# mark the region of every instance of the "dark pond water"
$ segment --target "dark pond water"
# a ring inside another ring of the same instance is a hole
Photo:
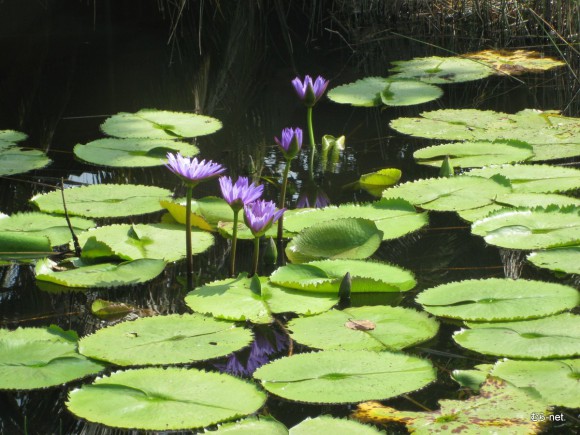
[[[54,163],[43,170],[0,179],[0,211],[7,214],[32,209],[27,200],[36,193],[52,190],[62,176],[70,183],[129,183],[152,184],[180,191],[174,176],[165,169],[104,169],[79,162],[72,156],[72,146],[103,137],[98,128],[106,117],[121,111],[132,112],[144,108],[201,112],[223,120],[223,130],[197,141],[203,157],[225,164],[232,176],[249,174],[253,167],[264,176],[279,176],[280,161],[272,140],[285,126],[305,126],[305,112],[289,84],[296,75],[321,74],[331,80],[331,87],[371,75],[386,76],[390,61],[429,55],[446,55],[439,49],[388,33],[384,26],[368,23],[364,27],[345,28],[329,14],[320,22],[309,20],[308,8],[241,7],[227,1],[228,11],[213,9],[202,1],[186,7],[179,23],[170,2],[69,2],[66,6],[50,2],[0,2],[0,129],[16,129],[30,135],[25,145],[47,151]],[[317,174],[317,181],[333,203],[373,200],[367,192],[342,189],[362,174],[388,167],[401,168],[404,181],[436,175],[436,171],[414,164],[411,153],[427,142],[401,136],[387,127],[390,120],[440,108],[475,108],[514,112],[527,108],[566,110],[567,115],[578,116],[577,104],[568,105],[574,92],[565,70],[521,77],[522,82],[496,76],[483,81],[445,86],[443,97],[433,103],[403,108],[355,108],[322,100],[314,110],[315,134],[346,135],[347,145],[334,173]],[[453,280],[508,276],[556,280],[553,276],[525,264],[523,257],[485,245],[481,238],[470,236],[469,227],[453,214],[431,214],[429,228],[396,241],[383,244],[373,258],[397,264],[414,272],[419,286],[404,295],[400,304],[412,307],[415,294],[423,289]],[[56,325],[85,335],[101,325],[89,312],[93,299],[102,298],[150,308],[162,314],[186,311],[183,289],[175,278],[184,272],[184,264],[170,266],[162,276],[145,286],[78,293],[51,293],[37,287],[30,265],[0,266],[0,327]],[[119,432],[75,419],[63,406],[69,386],[28,393],[0,393],[0,433],[114,433]],[[431,359],[440,372],[439,381],[412,396],[413,400],[433,410],[441,398],[458,398],[461,393],[448,375],[451,370],[493,360],[461,350],[449,339],[456,326],[445,323],[436,339],[411,351]],[[323,412],[347,416],[351,407],[298,405],[270,398],[267,411],[288,426]],[[227,245],[219,239],[214,248],[194,260],[201,283],[227,276]],[[430,41],[460,53],[493,46],[493,40],[438,35]],[[292,167],[290,195],[294,204],[306,178],[306,158]],[[250,268],[251,244],[241,241],[239,270]],[[195,196],[218,194],[218,182],[200,184]],[[395,398],[387,403],[400,409],[421,410],[411,400]],[[278,191],[268,186],[266,196],[275,200]],[[379,297],[356,303],[384,303]],[[280,14],[286,17],[287,30],[280,22]]]

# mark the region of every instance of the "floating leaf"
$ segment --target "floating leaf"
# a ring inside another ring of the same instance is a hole
[[[0,258],[8,260],[22,260],[38,258],[42,258],[53,254],[51,247],[50,241],[47,236],[32,234],[18,234],[11,232],[0,232]]]
[[[93,334],[82,338],[79,343],[79,352],[86,356],[123,366],[179,364],[211,359],[227,355],[250,344],[253,334],[247,329],[241,328],[230,322],[222,321],[196,314],[171,315],[142,318],[132,321],[121,322],[113,326],[100,329]]]
[[[474,366],[476,367],[472,370],[453,370],[451,377],[458,383],[463,387],[469,388],[475,392],[479,392],[481,386],[486,380],[489,374],[493,367],[493,364],[482,364]]]
[[[292,338],[297,342],[313,348],[328,350],[334,349],[351,350],[400,350],[430,339],[437,333],[438,323],[424,313],[400,307],[378,306],[369,306],[365,307],[348,308],[341,311],[334,310],[315,316],[295,319],[289,322],[288,328],[292,333]]]
[[[431,85],[413,80],[394,80],[389,78],[375,77],[368,77],[352,83],[339,86],[332,89],[327,94],[329,99],[337,103],[368,107],[384,105],[393,106],[403,106],[419,104],[434,100],[438,98],[442,95],[442,90],[436,86]]]
[[[159,166],[167,163],[167,152],[178,153],[190,157],[199,153],[199,149],[194,145],[183,142],[169,140],[135,139],[125,139],[107,138],[93,141],[86,144],[77,144],[74,148],[74,153],[78,158],[87,162],[99,165],[114,167],[144,167]]]
[[[572,408],[580,408],[580,397],[578,390],[580,367],[580,358],[572,359],[545,361],[522,361],[506,360],[498,362],[492,371],[492,375],[503,379],[520,388],[537,392],[549,405],[562,406]]]
[[[231,208],[227,202],[222,198],[212,197],[205,197],[196,200],[192,200],[191,209],[191,222],[192,226],[197,227],[203,230],[212,231],[216,230],[219,222],[224,221],[233,221],[233,213]],[[186,220],[186,214],[185,201],[173,202],[167,200],[163,200],[160,205],[169,211],[173,218],[180,224],[185,224]]]
[[[214,118],[197,114],[147,109],[143,109],[135,113],[128,113],[122,112],[108,118],[101,126],[102,131],[106,134],[117,137],[128,138],[167,139],[186,138],[195,137],[210,134],[220,129],[222,125],[220,121]]]
[[[13,130],[0,130],[0,143],[3,142],[15,143],[18,142],[25,140],[28,136],[24,133]]]
[[[65,331],[54,325],[44,328],[19,328],[15,330],[0,329],[0,389],[21,390],[37,389],[56,386],[100,372],[104,368],[102,364],[89,360],[77,352],[77,337],[75,331]]]
[[[269,416],[263,416],[259,415],[258,417],[251,417],[238,422],[224,424],[219,426],[218,430],[210,432],[213,435],[222,435],[226,434],[243,435],[288,435],[289,433],[288,429],[280,422]]]
[[[431,57],[419,58],[403,61],[395,61],[391,63],[396,66],[388,71],[397,73],[392,77],[401,78],[414,79],[433,84],[442,84],[471,81],[482,79],[494,73],[494,69],[483,63],[461,57],[445,57],[433,56]]]
[[[373,196],[380,197],[384,189],[397,183],[400,179],[402,174],[400,170],[395,168],[385,168],[372,173],[362,174],[357,185],[368,192]]]
[[[445,284],[425,290],[417,296],[416,301],[423,306],[426,311],[438,316],[477,321],[504,321],[543,317],[574,308],[580,301],[580,295],[574,288],[558,284],[539,281],[489,278],[484,280],[467,280]]]
[[[284,216],[284,230],[294,233],[298,233],[314,224],[337,219],[350,218],[360,218],[372,220],[383,234],[383,240],[394,239],[417,230],[429,223],[427,213],[417,213],[413,205],[406,201],[399,199],[382,200],[370,203],[357,204],[345,204],[338,206],[331,206],[320,209],[301,209]]]
[[[545,209],[537,208],[530,210],[516,210],[498,211],[472,224],[472,233],[484,237],[485,241],[489,244],[511,249],[543,249],[573,245],[577,245],[580,241],[580,209],[573,207],[561,209],[555,206],[551,206]]]
[[[380,246],[383,236],[383,232],[379,230],[373,221],[360,218],[346,218],[321,222],[305,229],[291,240],[286,249],[286,254],[289,260],[294,263],[300,263],[327,258],[332,259],[362,259],[370,257]]]
[[[468,326],[472,329],[464,329],[455,333],[453,337],[456,342],[463,347],[483,354],[522,359],[533,359],[564,358],[580,356],[580,316],[576,316],[569,313],[565,313],[538,319],[515,322],[480,323],[469,323]]]
[[[62,271],[56,271],[52,268],[57,264],[47,258],[38,262],[35,269],[36,279],[68,287],[84,288],[105,287],[111,287],[140,284],[151,280],[163,272],[166,264],[164,261],[155,259],[142,259],[118,263],[103,263],[79,267],[73,269]]]
[[[419,389],[436,379],[436,372],[428,361],[401,353],[393,353],[388,351],[376,352],[360,350],[346,351],[332,350],[315,353],[304,353],[278,359],[257,369],[254,373],[254,378],[260,381],[263,387],[270,392],[285,399],[309,403],[354,403],[366,400],[380,400],[393,397]]]
[[[75,415],[89,421],[120,428],[164,431],[200,428],[254,413],[265,403],[266,395],[250,383],[226,374],[207,372],[194,369],[170,368],[146,368],[134,370],[118,371],[107,377],[99,377],[93,383],[71,391],[66,406]]]
[[[524,392],[497,378],[489,378],[482,387],[479,396],[474,396],[464,401],[452,400],[439,400],[441,410],[428,412],[420,412],[402,411],[374,402],[364,403],[359,405],[354,417],[363,421],[386,424],[393,422],[405,424],[410,432],[417,434],[465,433],[482,435],[486,434],[525,435],[541,433],[541,423],[530,419],[530,413],[547,411],[547,406],[542,402],[529,396]]]
[[[416,285],[413,275],[408,271],[399,267],[377,262],[358,260],[322,260],[303,264],[290,264],[280,267],[271,275],[270,280],[275,284],[301,290],[309,291],[338,293],[339,287],[342,280],[347,272],[351,275],[351,293],[368,292],[397,292],[409,290]]]
[[[526,259],[538,267],[545,268],[558,272],[580,274],[580,246],[571,246],[571,247],[551,249],[550,250],[531,252]]]
[[[515,140],[503,141],[487,141],[459,142],[440,145],[425,148],[415,151],[413,155],[418,163],[431,166],[440,167],[446,157],[452,158],[454,166],[463,168],[478,167],[495,164],[512,163],[524,161],[530,159],[533,155],[533,149],[529,144]]]
[[[539,52],[526,50],[485,50],[474,53],[465,54],[465,57],[483,62],[493,67],[499,74],[518,75],[532,72],[540,72],[565,65],[565,62],[545,56]]]
[[[458,176],[456,177],[424,179],[406,183],[387,189],[383,193],[383,197],[389,199],[402,198],[411,203],[424,209],[440,211],[456,211],[480,207],[492,203],[497,195],[510,192],[511,188],[501,180],[472,177]]]
[[[51,161],[43,151],[32,149],[24,149],[16,145],[16,142],[24,140],[27,136],[23,133],[12,130],[0,130],[0,176],[8,176],[42,168],[48,165]]]
[[[170,190],[152,186],[126,184],[122,185],[112,184],[99,184],[73,188],[65,190],[65,197],[68,214],[95,218],[112,217],[119,217],[139,215],[156,212],[162,209],[159,203],[161,199],[168,198],[171,194]],[[61,191],[57,190],[44,194],[36,195],[31,200],[42,212],[64,214]]]
[[[309,417],[290,429],[289,434],[292,435],[308,435],[330,433],[338,435],[374,435],[381,434],[382,432],[371,426],[352,420],[337,418],[327,415],[322,415],[313,419]]]
[[[101,319],[109,321],[119,320],[131,314],[134,314],[140,317],[151,316],[156,314],[152,310],[148,309],[141,309],[124,303],[107,301],[102,299],[96,299],[91,305],[91,310],[92,314]]]

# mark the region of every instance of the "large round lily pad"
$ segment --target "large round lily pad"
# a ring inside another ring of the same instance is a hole
[[[123,322],[100,330],[91,335],[83,337],[79,343],[79,352],[93,358],[107,361],[121,366],[146,365],[179,364],[215,358],[229,354],[250,344],[252,337],[250,330],[236,326],[235,323],[217,320],[197,314],[190,315],[172,315],[140,318],[134,321]]]
[[[70,392],[66,406],[75,415],[89,421],[120,428],[149,430],[180,430],[205,427],[224,421],[232,420],[255,412],[265,403],[266,395],[252,384],[229,375],[192,369],[170,368],[146,368],[114,372],[110,376],[97,378],[94,383],[83,386]]]
[[[520,279],[518,280],[492,278],[481,280],[467,280],[445,284],[425,290],[417,296],[416,301],[423,306],[426,311],[438,316],[477,321],[504,321],[537,318],[555,314],[574,307],[580,303],[580,294],[576,289],[560,284]]]
[[[396,73],[392,77],[399,78],[410,78],[420,80],[428,83],[441,84],[470,81],[482,79],[494,73],[494,69],[483,62],[476,61],[456,56],[445,57],[433,56],[432,57],[416,58],[409,60],[391,62],[396,66],[389,71]]]
[[[254,378],[260,381],[264,388],[274,394],[289,400],[311,403],[355,403],[368,400],[382,400],[420,389],[437,378],[435,371],[428,361],[401,353],[393,353],[388,351],[378,352],[360,350],[350,351],[333,350],[313,353],[299,354],[279,359],[261,367],[254,372]]]

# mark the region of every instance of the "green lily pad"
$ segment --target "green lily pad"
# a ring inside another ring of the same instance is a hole
[[[580,359],[571,359],[548,361],[524,361],[506,360],[498,362],[492,371],[492,375],[503,379],[520,388],[537,392],[549,405],[562,406],[572,408],[580,408],[580,396],[578,392],[578,387],[580,372]]]
[[[494,69],[483,63],[461,57],[447,57],[431,56],[433,57],[417,58],[409,60],[391,62],[396,66],[388,71],[396,73],[392,77],[399,78],[403,78],[420,80],[427,83],[440,84],[463,82],[482,79],[494,73]]]
[[[460,370],[453,370],[451,374],[452,378],[463,387],[471,389],[472,391],[479,392],[481,386],[486,380],[489,374],[493,368],[493,364],[481,364],[475,366],[474,369]]]
[[[427,315],[417,311],[400,307],[378,306],[368,306],[364,307],[348,308],[341,311],[333,310],[319,315],[295,319],[289,322],[288,328],[292,333],[292,338],[297,342],[313,348],[328,350],[338,349],[347,350],[400,350],[432,338],[438,332],[438,323]]]
[[[133,216],[156,212],[163,209],[158,202],[162,199],[167,199],[172,194],[169,190],[153,186],[135,185],[100,184],[80,187],[65,190],[65,197],[68,214],[96,218]],[[64,214],[61,191],[57,190],[48,193],[34,196],[31,200],[42,212]]]
[[[100,372],[105,367],[100,363],[89,360],[77,352],[77,343],[78,337],[74,331],[65,331],[54,325],[44,328],[19,328],[15,330],[0,329],[0,389],[19,390],[29,390],[56,386]]]
[[[286,248],[286,254],[289,260],[294,263],[302,263],[326,258],[331,259],[362,259],[370,257],[379,247],[383,238],[383,232],[379,230],[372,220],[357,218],[346,218],[321,222],[305,229],[292,239]]]
[[[233,221],[233,212],[230,206],[223,198],[213,197],[205,197],[198,199],[192,200],[191,209],[191,225],[207,231],[216,231],[219,223],[223,221]],[[185,200],[169,201],[171,200],[161,200],[161,206],[169,211],[172,217],[180,224],[185,224],[186,220],[186,213]]]
[[[108,135],[123,138],[173,139],[180,138],[188,138],[211,134],[220,129],[222,125],[220,121],[214,118],[197,114],[165,111],[150,109],[143,109],[135,113],[128,113],[122,112],[108,118],[101,126],[102,131]]]
[[[311,435],[316,434],[331,433],[335,435],[375,435],[383,433],[372,426],[366,425],[354,420],[352,420],[337,418],[327,415],[322,415],[313,419],[309,417],[289,430],[289,435]]]
[[[328,310],[338,302],[338,296],[325,293],[306,293],[277,286],[268,282],[267,278],[251,279],[245,274],[240,274],[237,278],[215,281],[198,288],[186,295],[185,302],[192,310],[211,315],[217,318],[238,321],[250,321],[254,323],[270,323],[274,321],[272,313],[278,313],[291,312],[304,315],[310,315],[320,313]]]
[[[427,213],[417,213],[414,206],[407,201],[399,199],[383,199],[372,203],[352,204],[346,204],[316,209],[301,209],[284,216],[284,227],[287,232],[298,233],[314,224],[338,219],[351,218],[360,218],[372,220],[378,229],[383,232],[383,240],[389,240],[404,236],[421,228],[429,223]]]
[[[530,210],[516,210],[498,211],[472,224],[472,233],[484,237],[485,241],[489,244],[511,249],[543,249],[580,244],[580,209],[574,207],[560,208],[556,206],[550,206],[546,209],[538,208]]]
[[[84,266],[62,271],[56,271],[53,269],[56,264],[48,258],[37,262],[35,269],[36,280],[57,284],[68,287],[81,288],[111,287],[140,284],[151,280],[161,274],[165,268],[166,263],[162,260],[152,259],[141,259],[119,263],[102,263]]]
[[[13,130],[0,130],[0,142],[5,142],[14,143],[19,142],[25,140],[28,136],[24,133]]]
[[[580,295],[574,288],[559,284],[521,279],[517,280],[491,278],[482,280],[467,280],[445,284],[425,290],[418,295],[416,300],[428,312],[438,316],[475,321],[504,321],[530,319],[552,315],[573,308],[580,303]]]
[[[576,316],[569,313],[564,313],[557,315],[538,319],[515,322],[477,323],[469,323],[468,326],[472,329],[465,329],[455,333],[453,337],[456,342],[463,347],[483,354],[501,356],[512,358],[529,359],[566,358],[580,356],[580,316]]]
[[[443,93],[441,89],[436,86],[431,85],[414,80],[394,80],[389,78],[375,77],[368,77],[352,83],[339,86],[332,89],[328,92],[328,98],[336,103],[367,107],[378,106],[382,104],[389,106],[403,106],[419,104],[431,101],[440,97]]]
[[[39,150],[25,150],[17,146],[13,146],[0,149],[0,176],[9,176],[34,170],[43,168],[51,163],[51,159],[48,158],[45,153]]]
[[[496,196],[502,194],[510,192],[511,188],[505,180],[474,177],[456,176],[458,177],[424,179],[406,183],[387,189],[383,193],[383,197],[389,199],[402,198],[423,209],[439,211],[457,211],[485,206],[492,203]]]
[[[381,197],[383,190],[395,184],[400,180],[402,173],[399,169],[393,168],[386,168],[374,172],[361,175],[361,176],[358,182],[358,187],[365,190],[375,197]]]
[[[211,359],[227,355],[250,344],[252,337],[251,331],[237,326],[233,323],[222,321],[196,314],[170,315],[141,318],[133,321],[122,322],[110,327],[100,329],[93,334],[82,338],[79,343],[79,352],[86,356],[124,366],[151,365],[180,364]]]
[[[408,271],[399,267],[373,261],[353,260],[321,260],[303,264],[290,264],[280,267],[271,275],[270,280],[275,284],[300,290],[320,292],[329,292],[337,294],[341,283],[346,273],[351,273],[351,293],[378,292],[398,292],[410,290],[416,285],[413,275]]]
[[[119,428],[166,431],[199,428],[234,419],[256,412],[265,403],[266,395],[252,384],[229,375],[192,369],[172,368],[145,368],[141,369],[114,372],[110,376],[97,378],[93,383],[71,391],[66,406],[74,415],[89,421]]]
[[[440,145],[425,148],[415,151],[413,155],[418,163],[431,166],[440,167],[446,156],[451,158],[454,166],[463,168],[487,166],[488,165],[521,162],[530,159],[533,155],[533,149],[529,144],[515,140],[503,141],[487,141],[459,142]]]
[[[111,256],[124,260],[133,260],[145,258],[161,259],[168,262],[180,260],[185,257],[185,227],[181,225],[155,224],[138,224],[132,225],[125,224],[104,226],[78,235],[79,242],[83,247],[82,258],[89,258],[102,256],[102,244],[106,245]],[[192,254],[198,254],[207,250],[214,243],[214,237],[206,232],[193,230],[192,235]],[[95,247],[95,241],[97,248],[96,252],[91,250],[91,246]],[[89,239],[93,239],[91,243],[87,244]]]
[[[288,429],[280,422],[268,416],[259,416],[257,417],[251,417],[238,422],[221,424],[216,431],[211,431],[212,435],[222,435],[226,434],[241,435],[288,435],[289,433]]]
[[[184,156],[191,157],[199,153],[199,149],[194,145],[183,142],[168,140],[156,139],[127,139],[107,138],[93,141],[86,144],[77,144],[73,149],[75,156],[84,161],[99,165],[114,167],[144,167],[159,166],[167,163],[167,153],[179,153]]]
[[[428,361],[401,353],[393,353],[388,351],[376,352],[360,350],[347,351],[330,350],[321,352],[299,354],[278,359],[257,369],[253,375],[269,392],[289,400],[310,403],[353,403],[369,400],[382,400],[420,389],[437,378],[435,371]]]
[[[47,236],[36,234],[16,234],[12,232],[2,232],[0,235],[0,259],[15,261],[46,257],[53,254],[51,247],[50,241]]]
[[[550,249],[550,250],[531,252],[526,259],[538,267],[545,268],[558,272],[572,274],[580,274],[580,246],[570,246],[570,247]]]

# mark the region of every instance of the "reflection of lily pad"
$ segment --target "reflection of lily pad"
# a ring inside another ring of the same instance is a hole
[[[482,79],[492,74],[494,70],[486,64],[472,60],[459,57],[445,57],[431,56],[433,57],[417,58],[409,60],[391,62],[396,66],[389,71],[396,73],[392,77],[399,78],[407,78],[420,80],[427,83],[440,84],[462,82]]]
[[[483,62],[492,66],[499,74],[518,75],[531,72],[540,72],[565,65],[565,62],[548,57],[538,52],[526,50],[485,50],[465,55],[465,57]]]

